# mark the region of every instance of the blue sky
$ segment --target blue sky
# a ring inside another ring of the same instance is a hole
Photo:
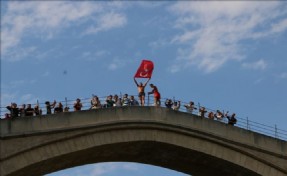
[[[92,94],[103,96],[122,93],[137,94],[137,90],[133,81],[133,77],[142,59],[148,59],[154,62],[155,67],[151,83],[156,84],[164,98],[174,98],[187,102],[191,100],[212,109],[228,110],[236,113],[238,117],[246,118],[272,126],[276,124],[278,128],[287,130],[287,117],[286,113],[287,97],[287,3],[283,1],[232,1],[216,2],[206,1],[202,2],[194,1],[158,1],[154,2],[138,1],[111,1],[107,2],[97,1],[24,1],[1,1],[1,108],[13,102],[20,104],[42,102],[55,100],[60,101],[66,97],[71,100],[78,98],[90,98]],[[93,170],[106,165],[95,165],[85,166],[85,174],[80,171],[72,171],[78,175],[112,175],[120,169],[127,170],[125,166],[133,163],[109,163],[115,168],[103,173],[94,174]],[[135,165],[138,172],[132,171],[130,175],[141,175],[140,172],[150,166],[142,165]],[[69,174],[71,169],[52,176]],[[169,175],[183,175],[170,171]],[[151,170],[158,171],[153,166]]]

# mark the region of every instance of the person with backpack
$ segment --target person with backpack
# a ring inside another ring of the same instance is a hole
[[[225,115],[228,120],[228,124],[234,126],[237,122],[237,120],[235,116],[237,115],[234,113],[230,116],[229,116],[227,111],[226,115]]]

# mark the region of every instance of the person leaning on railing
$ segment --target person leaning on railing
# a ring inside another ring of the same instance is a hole
[[[155,85],[151,84],[150,83],[150,87],[152,88],[152,91],[147,93],[150,94],[154,94],[154,106],[160,106],[161,104],[161,100],[160,102],[161,96],[158,90],[158,89]]]

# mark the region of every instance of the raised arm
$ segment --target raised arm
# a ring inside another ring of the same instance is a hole
[[[134,81],[137,86],[139,86],[135,78],[134,77]]]

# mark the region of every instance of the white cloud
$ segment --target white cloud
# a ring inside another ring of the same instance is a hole
[[[14,101],[17,96],[17,93],[1,93],[1,104],[2,102],[1,107],[6,107],[4,106],[10,105],[11,102]]]
[[[124,14],[117,13],[111,12],[112,13],[108,13],[101,16],[96,20],[96,26],[93,26],[87,29],[88,30],[84,33],[87,34],[95,34],[102,31],[106,31],[111,29],[113,28],[117,28],[122,27],[127,23],[127,19]]]
[[[179,2],[172,6],[171,6],[169,10],[176,15],[177,19],[174,27],[183,31],[182,34],[176,36],[171,40],[174,43],[186,45],[178,50],[178,57],[175,64],[180,68],[190,67],[191,65],[196,66],[207,73],[215,71],[222,67],[227,61],[240,61],[246,56],[241,51],[241,41],[248,39],[255,39],[286,31],[287,25],[286,15],[285,8],[281,7],[287,5],[280,2],[265,2],[233,1],[211,1],[206,2]],[[260,68],[265,67],[263,62],[260,66]],[[175,70],[172,66],[170,71],[174,72]]]
[[[272,31],[271,29],[272,33],[277,33],[285,31],[287,28],[287,19],[283,20],[277,23],[272,25]]]
[[[3,51],[7,53],[4,53],[5,54],[5,58],[9,58],[9,61],[13,62],[14,61],[18,61],[24,59],[22,58],[29,56],[27,55],[35,54],[36,48],[37,47],[28,47],[24,48],[19,48],[16,50],[11,50],[7,51],[7,52],[5,51],[7,50]]]
[[[114,60],[109,64],[108,69],[113,71],[118,69],[126,65],[126,60],[120,59],[114,58],[116,59],[112,59]]]
[[[25,94],[21,96],[19,100],[21,101],[19,102],[22,102],[26,104],[30,103],[31,104],[36,104],[38,99],[39,98],[37,98],[32,94]]]
[[[265,70],[267,66],[267,63],[263,60],[262,59],[255,62],[249,63],[243,63],[242,66],[243,68],[257,70]]]
[[[1,51],[3,56],[12,52],[9,50],[14,50],[18,51],[18,48],[25,36],[33,34],[33,37],[38,37],[41,39],[50,39],[67,27],[78,25],[85,23],[91,23],[92,19],[97,19],[98,25],[95,29],[97,31],[104,31],[123,26],[127,21],[124,15],[114,12],[110,12],[109,8],[115,10],[123,8],[121,3],[107,2],[109,3],[92,2],[88,1],[82,2],[58,1],[27,1],[23,2],[17,1],[11,1],[13,2],[8,2],[2,19],[1,28]],[[17,57],[16,59],[12,59],[13,62],[24,57]]]
[[[7,107],[5,106],[10,105],[11,102],[14,102],[18,104],[18,105],[23,104],[28,104],[28,103],[32,104],[36,104],[37,100],[39,100],[40,99],[36,97],[32,94],[28,93],[29,94],[19,95],[19,92],[5,92],[1,94],[1,107]]]
[[[101,59],[105,57],[105,56],[110,54],[108,51],[104,50],[99,50],[95,52],[85,52],[83,53],[81,58],[78,59],[85,59],[87,61],[96,61]]]

